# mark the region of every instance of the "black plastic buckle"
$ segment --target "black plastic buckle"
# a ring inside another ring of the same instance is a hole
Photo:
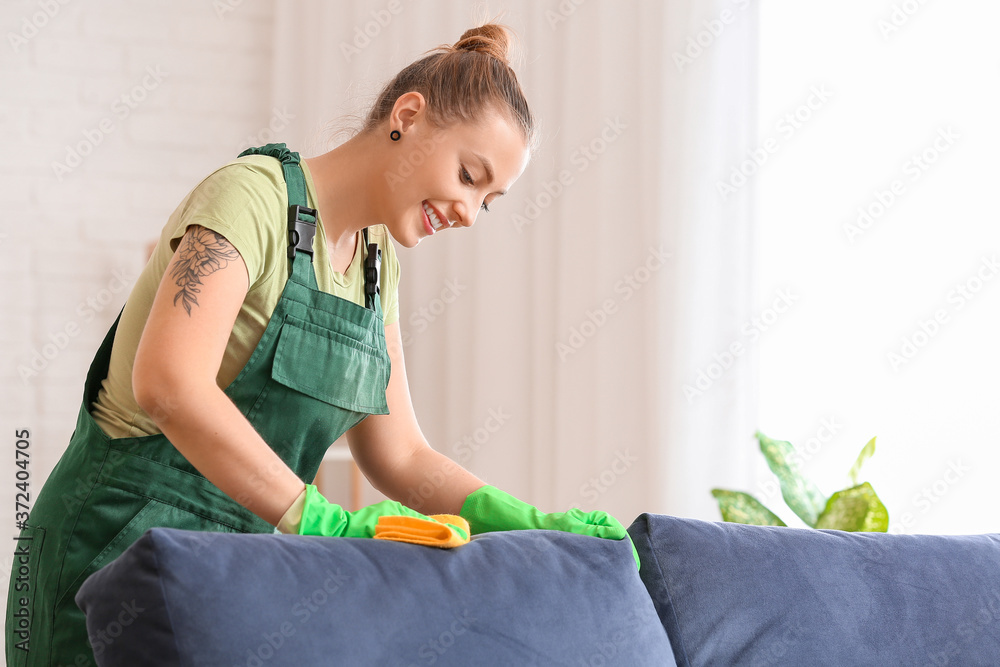
[[[288,210],[288,259],[293,261],[296,251],[308,253],[312,260],[313,254],[313,242],[316,231],[316,210],[301,205],[291,205]],[[303,216],[310,216],[314,220],[308,220]]]
[[[376,243],[369,243],[367,256],[365,260],[365,288],[366,300],[371,301],[380,291],[379,287],[381,260],[381,251]]]

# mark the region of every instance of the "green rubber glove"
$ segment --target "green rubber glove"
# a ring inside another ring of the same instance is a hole
[[[381,516],[406,516],[429,520],[427,516],[417,512],[395,501],[387,500],[365,507],[353,512],[348,512],[338,505],[329,502],[318,490],[315,485],[307,484],[298,534],[315,536],[373,538],[376,525]],[[447,524],[466,537],[464,530],[452,524]]]
[[[469,524],[473,535],[485,532],[534,529],[554,530],[614,540],[631,539],[623,525],[607,513],[600,511],[587,512],[574,508],[562,513],[543,513],[536,508],[492,486],[486,485],[468,495],[459,513]],[[638,569],[640,565],[637,551],[632,543],[633,555]]]

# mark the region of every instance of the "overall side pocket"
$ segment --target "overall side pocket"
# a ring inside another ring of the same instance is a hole
[[[62,590],[56,603],[57,607],[67,599],[72,600],[83,581],[92,574],[113,560],[145,533],[146,529],[161,524],[156,519],[164,509],[170,507],[148,498],[139,498],[142,503],[141,507],[131,518],[115,535],[87,564],[75,577],[69,585]]]

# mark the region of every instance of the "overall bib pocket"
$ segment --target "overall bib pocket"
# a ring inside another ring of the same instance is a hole
[[[388,414],[385,392],[389,376],[386,353],[344,334],[289,316],[282,327],[276,349],[271,376],[274,382],[328,404],[359,413],[370,414]],[[310,359],[312,363],[303,365],[301,359]]]

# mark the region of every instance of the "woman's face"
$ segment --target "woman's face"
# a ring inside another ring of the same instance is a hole
[[[386,146],[389,156],[385,173],[385,202],[388,206],[382,218],[395,240],[405,247],[414,247],[423,239],[454,228],[472,226],[481,212],[511,187],[527,165],[529,154],[519,131],[497,114],[491,114],[474,123],[461,123],[443,129],[434,127],[428,120],[423,96],[413,91],[398,98],[386,135],[393,127],[402,131],[401,139]]]

